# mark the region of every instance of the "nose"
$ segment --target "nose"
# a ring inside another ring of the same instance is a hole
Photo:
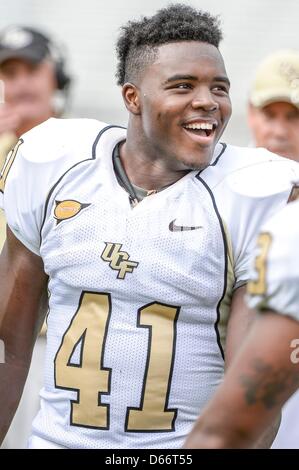
[[[219,103],[214,99],[213,95],[208,87],[203,87],[196,91],[197,92],[193,99],[191,104],[194,109],[203,109],[206,111],[210,112],[214,112],[218,110],[219,108]]]
[[[31,74],[27,71],[25,70],[21,70],[16,77],[16,82],[18,82],[18,84],[25,84],[30,80],[31,76]]]
[[[281,119],[273,119],[270,125],[270,131],[274,137],[282,139],[287,139],[287,126],[285,122]]]

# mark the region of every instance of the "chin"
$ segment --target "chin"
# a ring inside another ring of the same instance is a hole
[[[200,171],[206,168],[210,164],[211,158],[207,159],[209,158],[202,159],[201,161],[198,161],[198,158],[193,158],[195,159],[180,159],[180,163],[182,164],[184,169],[187,169],[195,171]]]

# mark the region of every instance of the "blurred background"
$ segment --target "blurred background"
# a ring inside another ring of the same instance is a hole
[[[115,59],[114,46],[120,26],[129,19],[152,14],[158,9],[171,3],[179,3],[181,1],[155,0],[115,0],[111,2],[99,0],[12,0],[6,1],[0,0],[0,29],[12,24],[17,24],[38,27],[66,46],[69,67],[74,80],[70,114],[76,117],[92,117],[106,122],[125,125],[127,120],[127,114],[122,102],[119,88],[115,85]],[[222,140],[239,145],[248,145],[250,138],[246,123],[246,105],[250,81],[257,63],[267,54],[279,48],[299,48],[298,20],[299,16],[299,0],[228,0],[224,1],[213,0],[190,1],[186,0],[181,2],[220,15],[224,36],[221,48],[232,84],[231,94],[233,106],[233,116]]]

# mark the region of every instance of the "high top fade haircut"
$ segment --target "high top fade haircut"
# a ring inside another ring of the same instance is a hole
[[[117,42],[116,47],[118,62],[116,76],[118,85],[122,85],[127,82],[136,83],[145,67],[154,61],[158,52],[158,47],[164,44],[180,41],[198,41],[210,44],[218,48],[222,37],[222,33],[219,24],[219,19],[209,13],[181,4],[172,4],[167,7],[160,10],[151,17],[144,17],[139,21],[129,21],[126,25],[121,28],[121,33]]]

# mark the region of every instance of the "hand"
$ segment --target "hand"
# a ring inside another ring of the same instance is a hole
[[[21,118],[19,113],[13,108],[10,106],[6,104],[1,104],[0,107],[0,135],[7,132],[15,132],[18,127],[19,127]]]

